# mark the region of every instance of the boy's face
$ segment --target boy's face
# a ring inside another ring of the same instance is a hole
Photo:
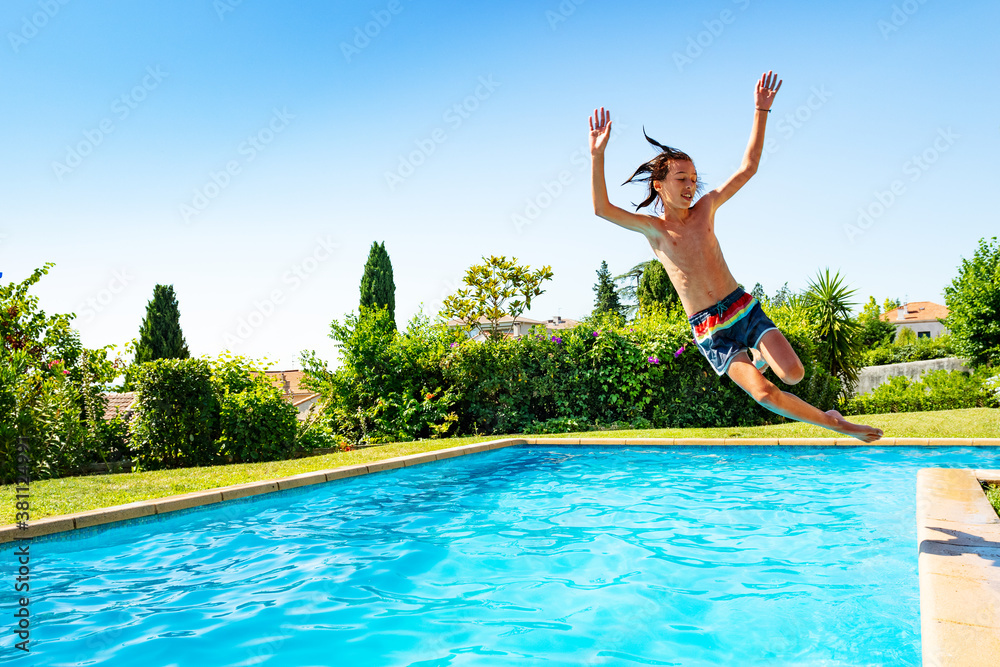
[[[692,162],[685,160],[678,160],[669,162],[668,173],[663,180],[654,181],[654,187],[661,197],[665,206],[670,206],[676,208],[687,208],[692,205],[697,189],[697,173]]]

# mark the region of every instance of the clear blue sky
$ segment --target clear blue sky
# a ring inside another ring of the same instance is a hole
[[[471,265],[489,254],[513,256],[533,267],[552,265],[554,277],[527,315],[583,317],[593,308],[595,273],[604,259],[616,275],[653,256],[643,238],[592,215],[586,118],[597,105],[611,109],[618,130],[608,150],[607,175],[612,201],[624,207],[643,198],[641,186],[618,187],[652,153],[641,132],[689,152],[711,188],[737,168],[747,142],[753,114],[753,85],[770,68],[784,80],[768,124],[769,151],[755,178],[717,214],[717,230],[728,264],[743,285],[799,289],[826,266],[844,273],[862,301],[869,295],[943,302],[942,290],[981,237],[996,235],[995,164],[1000,147],[999,3],[927,1],[811,3],[748,0],[678,3],[603,1],[448,3],[379,0],[347,3],[186,0],[163,2],[8,0],[0,6],[0,143],[0,281],[20,280],[48,260],[57,265],[36,290],[47,312],[76,312],[84,345],[120,344],[136,336],[155,283],[175,285],[188,345],[195,356],[230,350],[295,368],[303,348],[335,360],[328,322],[357,309],[359,280],[372,241],[385,242],[395,270],[397,319],[403,325],[421,306],[432,315]]]

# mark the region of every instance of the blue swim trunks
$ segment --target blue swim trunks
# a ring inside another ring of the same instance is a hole
[[[756,299],[741,288],[737,289],[715,305],[699,312],[689,318],[695,340],[701,352],[708,360],[718,375],[725,374],[732,359],[747,348],[757,348],[760,339],[767,331],[778,328],[764,313]]]

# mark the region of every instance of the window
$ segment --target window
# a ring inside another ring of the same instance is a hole
[[[917,332],[917,337],[920,338],[930,338],[931,336],[931,332],[927,331],[919,331],[921,332]]]

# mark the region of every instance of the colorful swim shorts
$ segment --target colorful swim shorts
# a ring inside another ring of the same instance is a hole
[[[732,359],[747,348],[757,348],[760,339],[767,331],[778,328],[764,313],[756,299],[741,288],[737,289],[715,305],[699,312],[689,318],[693,333],[699,349],[708,360],[718,375],[725,374]]]

